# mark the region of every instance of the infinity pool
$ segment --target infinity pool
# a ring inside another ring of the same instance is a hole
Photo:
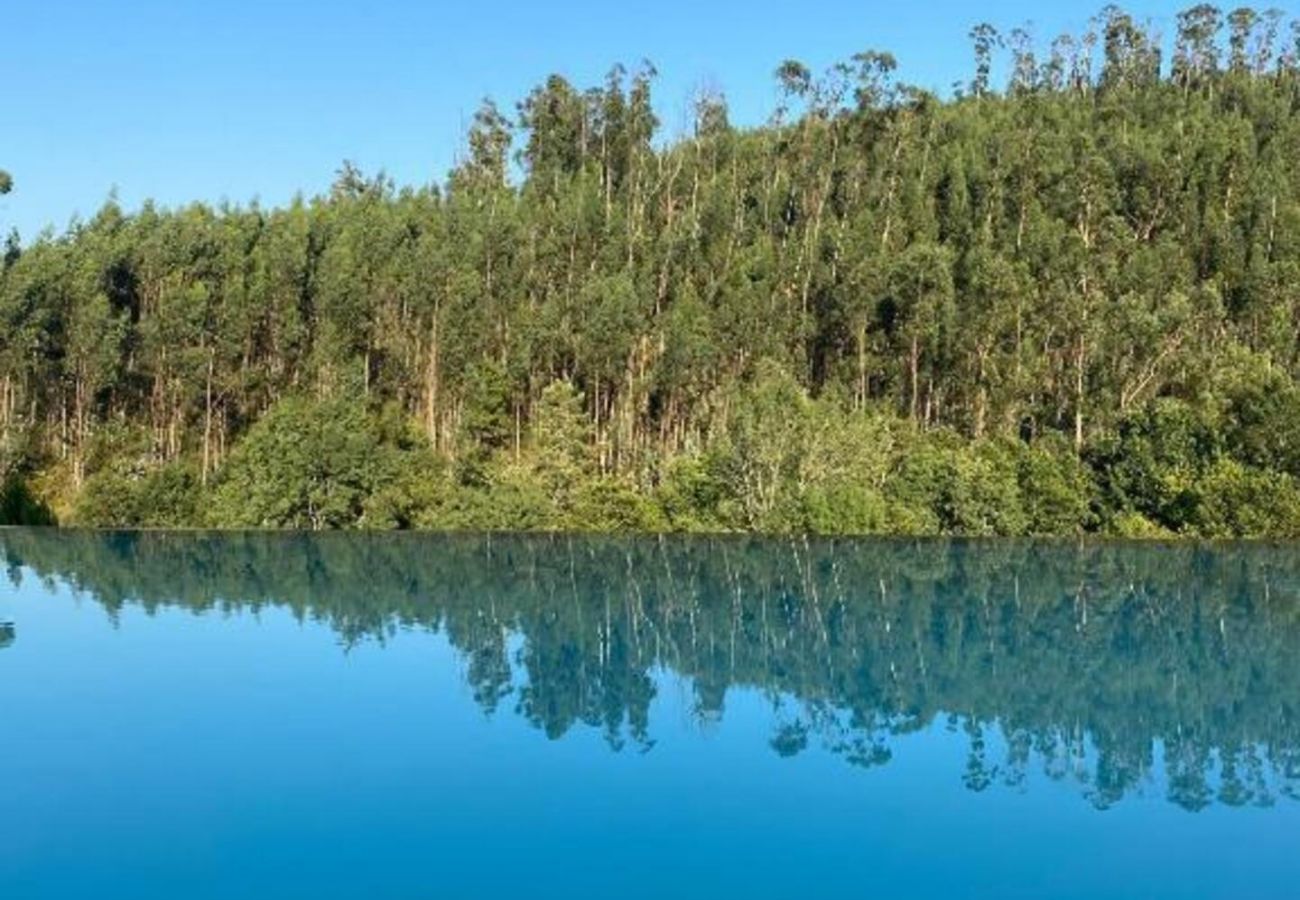
[[[1299,897],[1300,868],[1300,548],[1287,546],[359,535],[119,534],[0,530],[0,817],[0,897],[38,898],[915,897]]]

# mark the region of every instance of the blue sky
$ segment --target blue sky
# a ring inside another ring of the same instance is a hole
[[[864,49],[888,49],[899,57],[901,79],[940,90],[970,75],[968,28],[981,19],[1006,29],[1031,21],[1042,42],[1063,29],[1079,30],[1102,3],[984,2],[885,3],[874,0],[805,0],[799,3],[667,0],[653,4],[563,1],[547,2],[444,3],[385,0],[344,4],[290,0],[127,0],[91,2],[21,0],[8,6],[0,23],[0,165],[15,175],[16,193],[0,200],[0,230],[16,226],[27,240],[48,223],[61,230],[74,214],[92,214],[114,188],[128,209],[149,197],[173,206],[190,200],[283,203],[297,191],[320,192],[345,157],[369,171],[383,167],[401,184],[440,180],[457,154],[466,124],[481,97],[491,94],[506,110],[550,72],[558,71],[583,86],[598,83],[613,61],[653,60],[660,72],[655,101],[667,134],[682,128],[691,91],[706,83],[726,91],[737,124],[755,124],[769,113],[774,97],[771,72],[784,57],[795,57],[817,69]],[[1172,34],[1173,13],[1187,2],[1148,0],[1125,7]]]

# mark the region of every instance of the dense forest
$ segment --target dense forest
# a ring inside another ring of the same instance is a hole
[[[721,94],[701,92],[689,133],[664,139],[653,106],[654,67],[614,67],[601,85],[584,89],[553,75],[509,112],[486,100],[470,126],[463,157],[442,184],[407,188],[344,163],[329,193],[277,209],[227,205],[125,211],[113,202],[63,233],[7,243],[0,272],[0,521],[142,526],[723,530],[876,533],[1300,536],[1300,28],[1279,13],[1198,5],[1178,15],[1175,33],[1163,36],[1112,6],[1085,32],[1041,44],[1023,29],[972,28],[973,78],[942,96],[897,81],[891,54],[866,50],[820,74],[791,59],[775,69],[780,101],[762,127],[733,127]]]
[[[34,577],[91,598],[117,619],[128,607],[224,615],[280,608],[335,629],[344,647],[387,639],[399,630],[437,631],[460,653],[470,694],[487,714],[520,716],[555,741],[582,729],[598,730],[613,750],[653,751],[656,697],[668,677],[682,679],[689,715],[703,727],[725,716],[737,690],[759,691],[771,702],[770,746],[784,757],[821,747],[857,767],[881,766],[912,751],[908,736],[936,726],[949,727],[966,743],[966,761],[950,773],[970,790],[1029,789],[1042,776],[1071,785],[1097,807],[1109,807],[1133,794],[1162,796],[1192,811],[1213,805],[1260,806],[1300,799],[1300,561],[1289,547],[1262,545],[1229,548],[1078,542],[715,538],[318,534],[60,533],[22,530],[0,533],[0,559],[14,583]]]

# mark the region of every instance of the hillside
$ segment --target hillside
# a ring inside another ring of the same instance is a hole
[[[972,80],[943,98],[895,81],[889,53],[866,51],[820,75],[791,60],[776,69],[783,100],[763,128],[732,127],[723,96],[700,95],[691,134],[661,139],[652,101],[653,68],[613,69],[605,83],[587,90],[551,76],[508,115],[486,100],[470,128],[463,160],[441,185],[403,188],[344,164],[330,193],[276,209],[242,206],[122,209],[111,203],[69,232],[9,244],[0,275],[0,519],[134,526],[682,529],[886,533],[1300,536],[1300,30],[1278,14],[1191,8],[1165,43],[1113,6],[1087,32],[1039,46],[1025,33],[974,27]]]

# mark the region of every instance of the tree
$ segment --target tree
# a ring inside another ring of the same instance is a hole
[[[543,390],[535,412],[533,427],[533,445],[536,452],[536,470],[552,503],[558,510],[567,510],[579,485],[594,472],[595,466],[591,448],[591,435],[581,395],[570,382],[558,381],[550,384]]]
[[[616,65],[593,85],[548,76],[509,116],[485,99],[470,122],[461,158],[442,182],[407,187],[345,161],[327,192],[273,208],[225,204],[125,210],[115,201],[65,232],[6,242],[0,267],[0,452],[21,448],[23,482],[54,510],[103,521],[174,522],[201,515],[242,449],[283,402],[356,404],[355,425],[400,457],[399,474],[358,478],[347,510],[322,525],[556,527],[555,492],[548,494],[538,428],[555,416],[549,385],[568,385],[579,402],[584,468],[565,477],[566,522],[582,504],[599,522],[822,531],[1104,531],[1189,534],[1266,526],[1196,510],[1298,477],[1292,421],[1300,369],[1300,130],[1300,70],[1284,14],[1198,5],[1181,14],[1167,72],[1158,35],[1121,8],[1108,6],[1080,32],[1038,47],[1028,29],[972,28],[976,62],[964,88],[947,97],[897,82],[895,57],[869,49],[817,71],[792,58],[777,67],[778,107],[763,127],[734,128],[720,91],[701,89],[681,133],[660,138],[653,64]],[[1170,462],[1152,451],[1187,433],[1185,418],[1215,438],[1208,456]],[[1264,518],[1285,530],[1286,509],[1278,504]],[[182,501],[196,473],[193,510]]]
[[[346,400],[318,403],[290,396],[277,404],[255,425],[224,468],[208,513],[212,524],[227,527],[289,527],[315,530],[353,526],[361,522],[366,498],[391,475],[386,454],[361,405]]]
[[[1209,76],[1217,72],[1219,63],[1219,52],[1216,40],[1222,25],[1222,15],[1219,9],[1209,4],[1200,3],[1178,14],[1177,20],[1178,26],[1173,65],[1173,79],[1187,89],[1206,83]]]
[[[971,93],[980,98],[989,92],[993,53],[1001,44],[1001,37],[996,28],[988,23],[980,23],[972,28],[969,35],[974,47],[975,65],[975,74],[970,86]]]
[[[946,250],[928,243],[917,243],[898,256],[889,274],[890,296],[886,299],[887,309],[885,315],[905,357],[905,379],[908,415],[914,420],[923,418],[928,421],[934,413],[934,374],[944,361],[950,333],[954,294],[950,257]],[[927,374],[923,369],[923,362],[931,371],[924,388],[922,383]]]

